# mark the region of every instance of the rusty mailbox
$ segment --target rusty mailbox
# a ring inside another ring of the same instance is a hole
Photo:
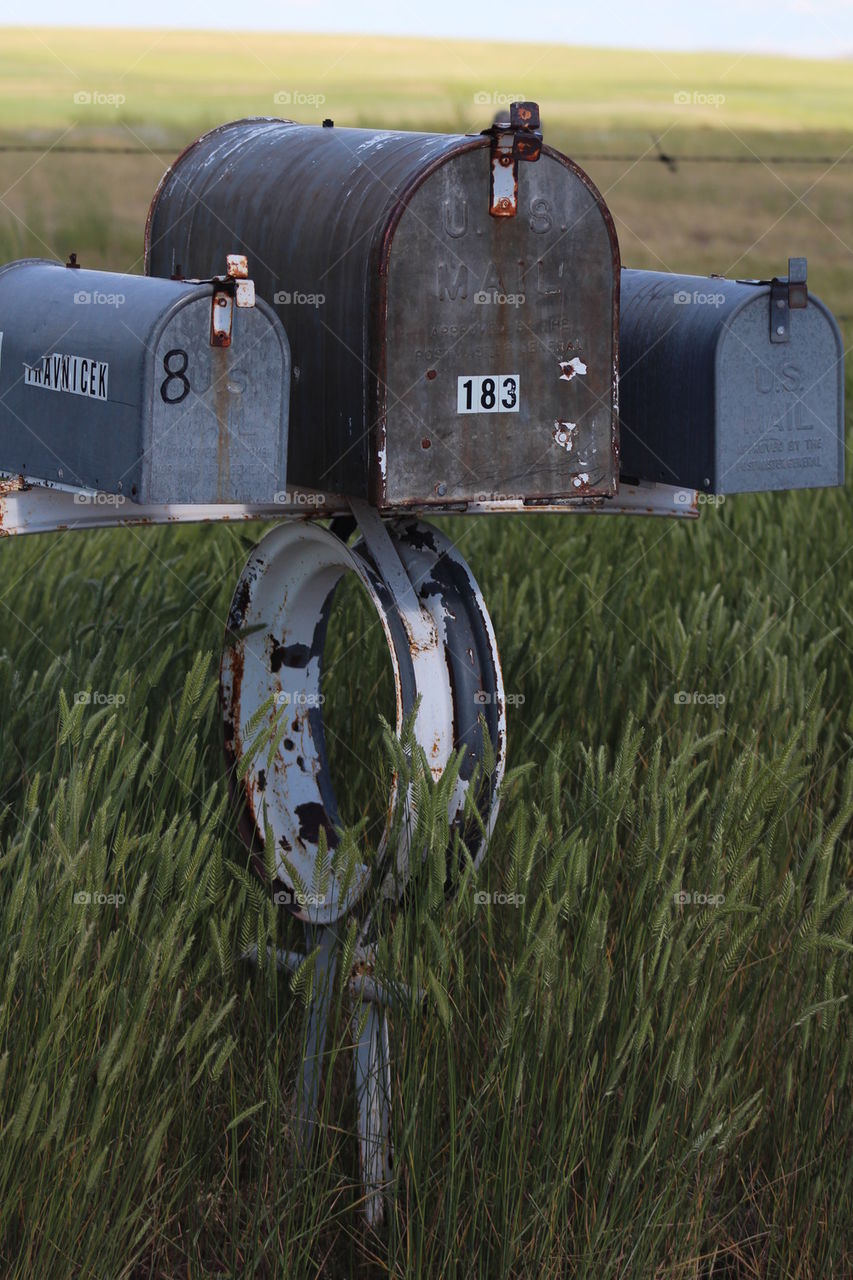
[[[290,358],[286,334],[274,313],[262,303],[255,307],[251,282],[238,277],[244,268],[235,255],[228,261],[231,274],[204,282],[178,282],[65,267],[54,261],[26,260],[0,267],[0,472],[38,484],[117,494],[136,503],[222,503],[272,501],[285,484]]]
[[[294,359],[288,470],[290,483],[369,500],[381,510],[484,504],[510,497],[531,504],[568,504],[615,495],[618,477],[616,416],[619,256],[612,219],[595,185],[573,161],[541,142],[536,104],[516,103],[509,122],[470,136],[311,127],[276,119],[246,119],[217,128],[191,145],[167,172],[152,202],[146,234],[146,271],[155,276],[208,275],[231,245],[248,256],[259,295],[276,308],[290,339]]]

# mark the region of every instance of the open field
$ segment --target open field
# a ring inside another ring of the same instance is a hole
[[[90,266],[140,271],[145,212],[159,177],[180,149],[201,132],[224,120],[251,115],[282,115],[317,123],[329,115],[340,125],[477,132],[512,94],[523,93],[540,102],[547,140],[572,156],[595,156],[584,165],[606,195],[615,216],[625,265],[762,277],[782,270],[789,254],[808,253],[814,287],[837,312],[853,314],[853,248],[849,203],[853,158],[853,76],[850,62],[621,52],[372,38],[30,30],[5,28],[0,49],[0,145],[34,145],[35,152],[0,152],[0,257],[39,254],[64,258],[73,247]],[[659,148],[669,155],[731,156],[731,163],[682,163],[676,171],[649,159]],[[136,154],[74,155],[63,147],[131,148]]]
[[[348,35],[334,37],[288,34],[62,30],[4,28],[0,61],[4,125],[19,129],[64,126],[83,118],[104,126],[118,115],[135,128],[197,131],[222,120],[248,114],[283,114],[271,109],[276,91],[325,96],[325,103],[301,102],[300,117],[317,121],[331,113],[342,124],[397,128],[480,128],[481,114],[473,110],[475,93],[517,93],[539,100],[552,124],[595,129],[669,124],[676,92],[724,95],[728,124],[738,130],[847,130],[853,113],[851,58],[813,61],[776,57],[744,57],[734,52],[695,55],[608,51],[541,44],[420,40]],[[91,104],[83,113],[72,97],[81,90],[126,96],[119,106]],[[721,108],[704,100],[690,107],[703,122],[713,126]]]
[[[395,1204],[387,1229],[371,1234],[360,1219],[347,1023],[337,1002],[323,1132],[307,1169],[295,1163],[291,1122],[305,1011],[286,978],[248,972],[235,957],[250,939],[298,937],[248,878],[222,771],[215,668],[233,583],[261,528],[137,529],[4,540],[0,620],[0,1275],[14,1277],[483,1277],[833,1278],[853,1277],[853,973],[853,505],[845,490],[732,498],[694,523],[540,517],[440,521],[473,567],[493,617],[508,691],[525,699],[509,708],[511,782],[477,889],[523,896],[521,905],[478,903],[472,881],[442,902],[442,819],[425,797],[421,817],[431,854],[407,915],[389,923],[386,969],[430,997],[395,1017]],[[86,265],[139,271],[146,204],[167,162],[199,129],[240,114],[287,114],[271,97],[282,90],[325,95],[326,102],[291,113],[307,120],[464,130],[486,126],[494,106],[473,104],[473,92],[522,91],[542,103],[547,139],[569,152],[637,156],[660,134],[667,154],[731,154],[732,164],[587,163],[613,210],[626,265],[750,276],[783,271],[789,253],[808,254],[811,285],[853,326],[853,82],[849,63],[635,54],[364,39],[4,30],[0,56],[0,142],[140,147],[140,156],[0,152],[0,257],[79,253]],[[330,625],[326,719],[343,815],[375,837],[391,767],[378,716],[392,713],[390,674],[367,600],[345,589]],[[126,94],[122,108],[74,110],[77,91]],[[846,158],[836,165],[733,163],[746,155]],[[725,94],[720,107],[673,103],[674,92]],[[83,689],[121,696],[118,706],[74,706]],[[125,895],[120,905],[75,904],[78,891]],[[679,704],[680,690],[716,700]]]

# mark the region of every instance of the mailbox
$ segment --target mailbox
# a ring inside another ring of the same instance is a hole
[[[191,145],[165,175],[151,205],[146,233],[146,271],[154,276],[208,275],[231,245],[247,256],[259,295],[276,307],[290,338],[293,364],[288,472],[289,483],[370,500],[382,510],[486,504],[508,497],[531,503],[570,504],[615,493],[618,479],[616,397],[619,259],[614,227],[605,203],[587,175],[568,158],[542,143],[535,104],[513,104],[512,119],[476,135],[441,135],[301,125],[277,119],[246,119],[217,128]]]
[[[251,281],[236,278],[242,270],[232,258],[233,275],[191,283],[69,268],[52,261],[24,260],[0,268],[0,472],[22,476],[30,482],[114,493],[140,503],[232,503],[270,501],[285,488],[290,360],[286,334],[274,313],[264,304],[253,305]]]
[[[623,475],[722,494],[841,485],[844,477],[844,347],[837,323],[822,302],[807,291],[805,259],[790,259],[788,277],[765,281],[742,281],[623,270],[620,335],[621,464]]]

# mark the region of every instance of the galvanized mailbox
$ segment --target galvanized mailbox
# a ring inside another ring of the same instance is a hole
[[[30,482],[114,493],[140,503],[222,503],[271,501],[285,487],[290,360],[287,338],[275,314],[262,303],[253,306],[251,282],[234,277],[191,283],[68,268],[52,261],[26,260],[0,268],[0,472],[22,476]]]
[[[844,477],[844,345],[835,319],[820,300],[807,292],[805,259],[790,259],[788,277],[765,281],[740,281],[629,270],[622,271],[620,359],[621,466],[624,475],[721,494],[841,485]]]
[[[608,208],[589,178],[571,160],[541,142],[536,104],[514,104],[511,121],[474,135],[442,135],[304,126],[276,119],[241,120],[214,130],[190,146],[166,174],[152,202],[146,234],[146,271],[155,276],[208,274],[232,245],[247,256],[259,295],[275,306],[289,334],[294,364],[288,469],[290,483],[368,499],[383,510],[515,500],[569,504],[615,493],[617,481],[616,386],[619,266],[617,241]]]

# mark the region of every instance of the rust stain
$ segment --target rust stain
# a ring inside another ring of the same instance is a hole
[[[248,263],[246,255],[232,254],[226,255],[226,273],[229,278],[244,279],[248,278]]]
[[[561,380],[572,381],[576,375],[585,375],[587,372],[587,365],[578,357],[573,357],[567,360],[561,360],[559,364]]]
[[[227,348],[214,347],[212,357],[212,367],[215,407],[218,428],[217,441],[217,501],[224,502],[231,493],[229,424],[230,414],[230,394],[228,380],[229,357]]]

